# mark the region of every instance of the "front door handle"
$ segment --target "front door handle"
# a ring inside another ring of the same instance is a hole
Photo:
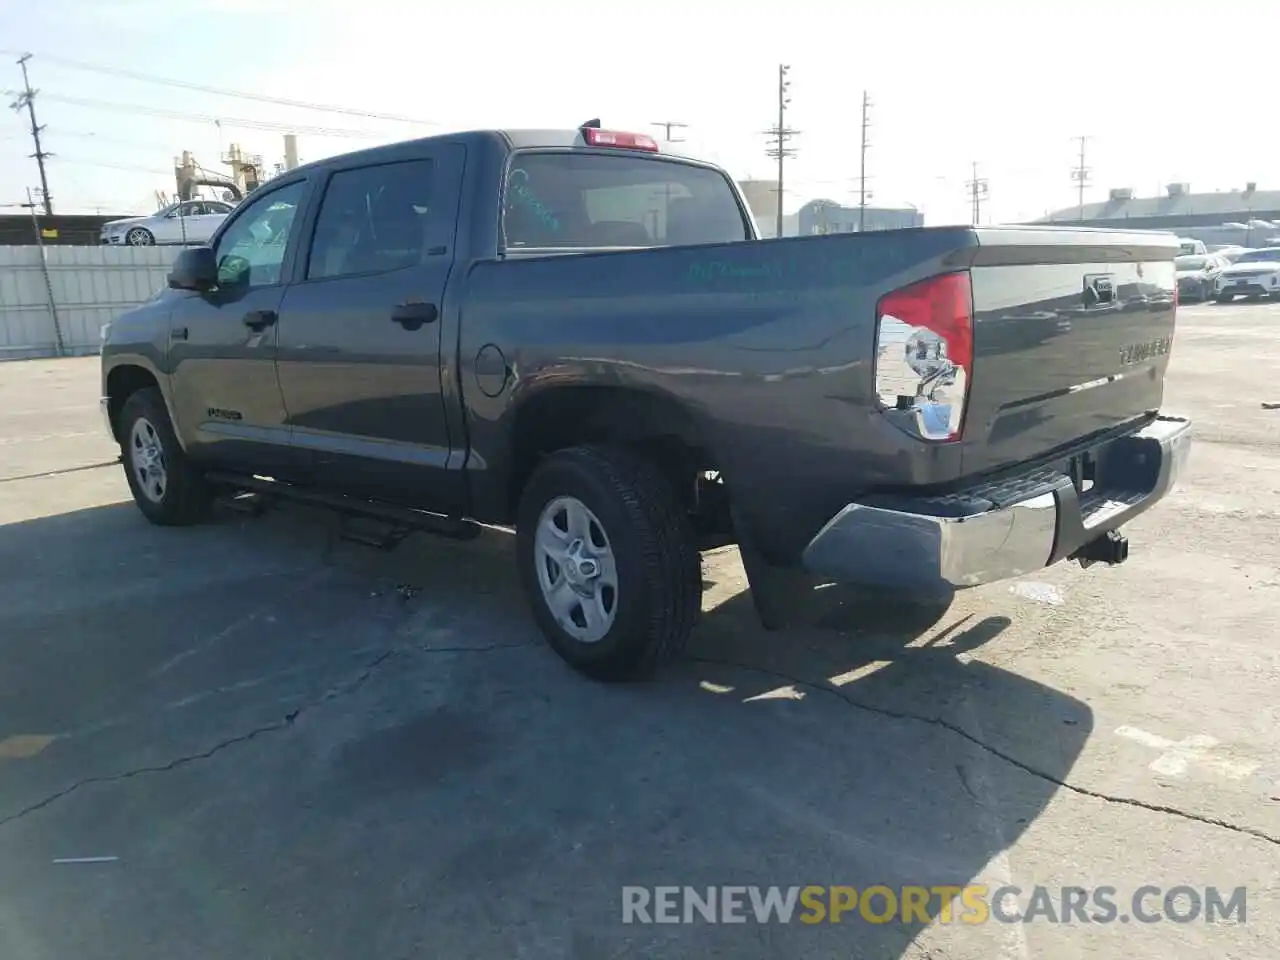
[[[245,314],[243,318],[243,323],[252,330],[260,331],[276,323],[278,316],[277,312],[272,310],[254,310]]]
[[[183,341],[187,340],[189,336],[189,331],[187,327],[177,327],[171,329],[171,339]]]
[[[402,326],[407,330],[416,330],[425,324],[435,322],[438,317],[438,309],[435,304],[422,302],[407,302],[398,305],[392,309],[391,319]]]

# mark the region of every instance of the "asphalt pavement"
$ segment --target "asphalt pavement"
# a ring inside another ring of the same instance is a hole
[[[226,511],[197,529],[155,529],[136,512],[99,420],[96,359],[0,363],[0,957],[27,960],[169,956],[223,958],[874,958],[878,960],[1117,957],[1133,960],[1271,957],[1280,938],[1280,685],[1280,410],[1262,409],[1280,396],[1280,304],[1183,307],[1165,402],[1196,419],[1196,443],[1184,486],[1130,528],[1131,560],[1120,568],[1066,566],[961,594],[946,605],[910,605],[832,588],[815,598],[812,625],[770,635],[756,624],[736,550],[707,556],[705,613],[686,658],[651,683],[595,685],[569,670],[540,641],[517,588],[510,539],[497,532],[465,545],[417,536],[389,554],[342,540],[333,516],[290,506],[257,517]],[[1048,889],[1114,887],[1127,923],[1040,916],[1025,923],[869,922],[854,910],[839,923],[623,923],[624,887],[957,885]],[[1124,908],[1148,884],[1154,910],[1173,887],[1246,891],[1247,910],[1225,919],[1141,923]]]

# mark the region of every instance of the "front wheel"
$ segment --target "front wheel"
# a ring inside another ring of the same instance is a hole
[[[1215,302],[1222,304],[1230,303],[1233,299],[1233,295],[1229,294],[1223,294],[1219,293],[1214,298]]]
[[[156,387],[134,392],[126,401],[121,412],[117,433],[121,441],[123,463],[130,488],[137,505],[148,520],[157,525],[189,525],[202,520],[212,500],[212,494],[194,464],[187,458],[174,433],[162,395]]]
[[[638,679],[680,654],[701,608],[701,562],[688,519],[670,483],[654,463],[626,449],[586,446],[555,452],[538,467],[522,492],[517,525],[517,555],[523,585],[541,631],[559,655],[578,670],[600,681]]]
[[[132,246],[151,246],[155,245],[155,239],[153,234],[145,228],[140,227],[136,227],[129,230],[126,235],[126,244]]]

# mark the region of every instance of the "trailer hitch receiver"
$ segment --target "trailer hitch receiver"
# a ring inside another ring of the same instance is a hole
[[[1099,562],[1115,566],[1128,560],[1129,544],[1127,538],[1116,531],[1112,530],[1086,544],[1072,556],[1078,561],[1083,569]]]

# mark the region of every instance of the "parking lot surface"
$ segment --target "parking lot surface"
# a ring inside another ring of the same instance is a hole
[[[255,518],[227,511],[198,529],[155,529],[136,512],[99,420],[96,359],[0,364],[0,958],[23,960],[154,957],[367,958],[865,957],[870,958],[1262,958],[1280,941],[1280,651],[1280,413],[1261,404],[1280,400],[1280,304],[1182,308],[1165,405],[1196,418],[1196,443],[1184,485],[1130,528],[1131,561],[1119,568],[1064,566],[927,607],[820,590],[810,625],[770,635],[756,624],[736,550],[707,556],[705,613],[685,659],[651,683],[605,687],[576,676],[542,645],[517,589],[509,539],[498,533],[467,544],[416,537],[389,554],[342,540],[332,516],[289,506]],[[1224,922],[869,923],[852,912],[840,924],[623,924],[623,886],[964,885],[1116,888],[1122,910],[1140,887],[1247,888],[1247,915]]]

